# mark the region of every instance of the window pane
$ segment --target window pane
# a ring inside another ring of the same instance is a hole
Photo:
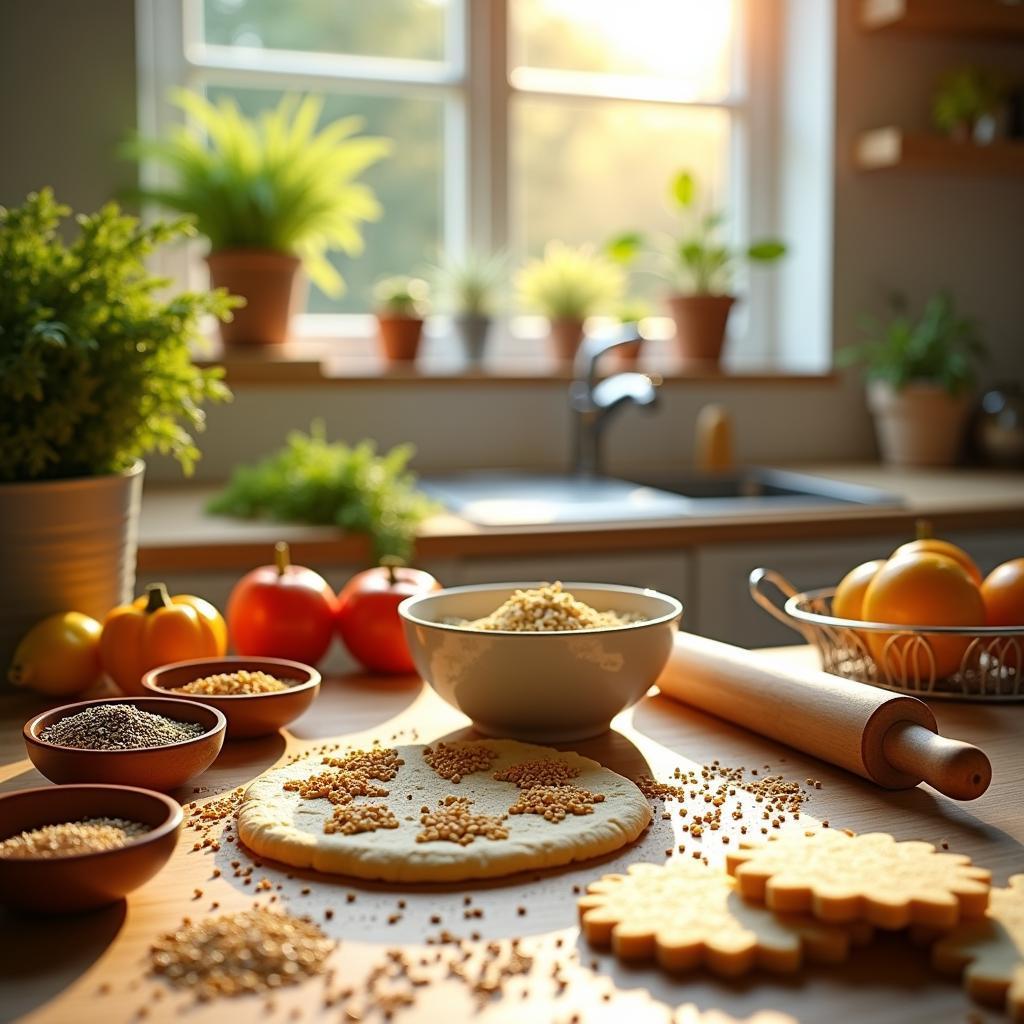
[[[638,75],[670,80],[695,99],[719,99],[730,92],[732,46],[739,0],[539,0],[515,0],[510,5],[510,68],[525,67],[623,75]]]
[[[203,0],[204,41],[213,44],[351,55],[440,61],[445,59],[446,19],[449,13],[449,0]]]
[[[512,219],[515,246],[519,254],[537,254],[548,240],[555,238],[574,244],[601,243],[624,231],[677,232],[680,224],[669,203],[669,182],[675,172],[686,167],[695,174],[703,196],[711,206],[728,203],[728,152],[730,117],[725,110],[710,108],[681,108],[620,102],[566,101],[519,97],[512,111]],[[638,295],[655,295],[665,287],[648,274],[635,274],[635,290]]]
[[[341,253],[331,257],[347,284],[347,291],[340,299],[330,299],[311,286],[307,311],[318,313],[368,312],[372,305],[372,284],[381,276],[416,272],[435,257],[443,236],[443,102],[436,100],[346,94],[326,96],[322,124],[354,113],[365,118],[365,133],[386,136],[394,141],[393,153],[368,170],[363,179],[374,189],[384,209],[382,219],[362,227],[366,246],[363,255],[354,261]],[[279,102],[280,91],[210,86],[206,91],[213,101],[225,95],[234,97],[243,111],[250,116]]]

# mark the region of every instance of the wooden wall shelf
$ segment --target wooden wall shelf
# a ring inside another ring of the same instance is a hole
[[[1009,3],[1004,0],[862,0],[861,18],[864,28],[873,31],[903,31],[984,37],[1006,41],[1024,42],[1024,3]]]
[[[885,127],[866,132],[857,141],[855,156],[857,167],[865,171],[904,170],[968,175],[1009,176],[1024,177],[1024,142],[998,142],[987,145],[958,142],[936,135],[909,133],[895,127]]]

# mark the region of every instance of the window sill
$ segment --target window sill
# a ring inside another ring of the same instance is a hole
[[[302,338],[281,346],[223,350],[217,341],[195,357],[199,366],[224,366],[229,385],[263,387],[381,385],[425,385],[565,387],[572,379],[572,364],[557,362],[549,353],[545,338],[496,339],[483,364],[469,367],[447,339],[426,336],[417,362],[409,364],[388,364],[381,358],[374,338]],[[675,353],[669,339],[649,339],[636,369],[660,376],[665,383],[724,382],[754,384],[830,383],[838,379],[834,373],[756,366],[719,366],[684,365]],[[611,373],[627,368],[614,352],[602,359],[602,372]]]

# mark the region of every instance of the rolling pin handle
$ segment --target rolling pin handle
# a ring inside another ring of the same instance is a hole
[[[991,763],[983,751],[973,745],[944,737],[917,723],[902,721],[891,726],[883,738],[882,747],[885,758],[896,769],[921,779],[943,794],[958,800],[972,800],[982,795],[990,784],[992,773]]]

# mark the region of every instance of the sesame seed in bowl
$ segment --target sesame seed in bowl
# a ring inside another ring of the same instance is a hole
[[[408,598],[398,608],[416,669],[441,697],[472,719],[477,729],[488,735],[545,743],[580,740],[606,732],[613,717],[642,698],[666,665],[683,609],[677,599],[653,590],[608,584],[531,582],[457,587]]]

